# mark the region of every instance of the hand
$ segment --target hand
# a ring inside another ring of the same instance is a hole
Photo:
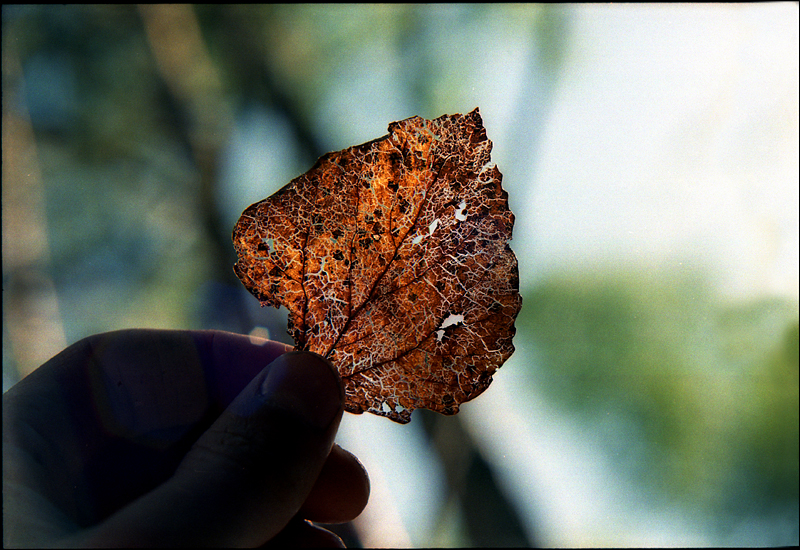
[[[291,352],[284,344],[216,331],[126,330],[92,336],[72,345],[10,389],[3,397],[3,496],[4,542],[6,546],[258,546],[272,540],[283,545],[342,545],[337,536],[304,520],[333,523],[353,520],[366,505],[370,487],[366,473],[356,458],[333,443],[343,411],[343,390],[336,370],[320,356],[307,352]]]

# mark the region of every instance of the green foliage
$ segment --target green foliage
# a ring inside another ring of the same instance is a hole
[[[533,338],[539,358],[534,380],[557,402],[590,421],[620,467],[636,474],[644,486],[655,488],[688,504],[745,515],[798,507],[798,345],[797,304],[768,299],[745,305],[723,303],[699,277],[633,272],[598,272],[552,278],[525,295],[520,326]]]

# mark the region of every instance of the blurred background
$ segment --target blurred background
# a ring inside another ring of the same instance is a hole
[[[405,427],[372,415],[345,416],[338,441],[361,458],[372,478],[371,502],[358,520],[339,529],[349,544],[369,546],[689,546],[798,544],[798,3],[734,5],[401,5],[3,6],[2,345],[4,391],[67,345],[95,332],[134,327],[215,328],[287,341],[285,311],[261,308],[234,276],[231,230],[242,210],[302,173],[322,154],[384,136],[390,122],[417,115],[429,118],[480,108],[517,219],[512,245],[519,259],[523,309],[517,322],[516,353],[497,373],[490,389],[451,418],[419,410]]]

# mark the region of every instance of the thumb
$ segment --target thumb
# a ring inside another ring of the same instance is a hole
[[[299,509],[310,492],[331,449],[343,410],[343,389],[337,372],[324,358],[309,352],[289,352],[279,357],[254,378],[208,430],[197,441],[168,481],[115,514],[89,532],[88,544],[138,546],[251,546],[263,544],[282,530]]]

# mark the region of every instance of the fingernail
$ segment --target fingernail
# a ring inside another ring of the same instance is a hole
[[[313,426],[322,429],[327,428],[335,418],[342,407],[343,399],[343,389],[338,375],[334,367],[322,357],[312,352],[289,352],[278,357],[270,366],[269,372],[261,386],[261,393],[271,404],[296,415]]]

